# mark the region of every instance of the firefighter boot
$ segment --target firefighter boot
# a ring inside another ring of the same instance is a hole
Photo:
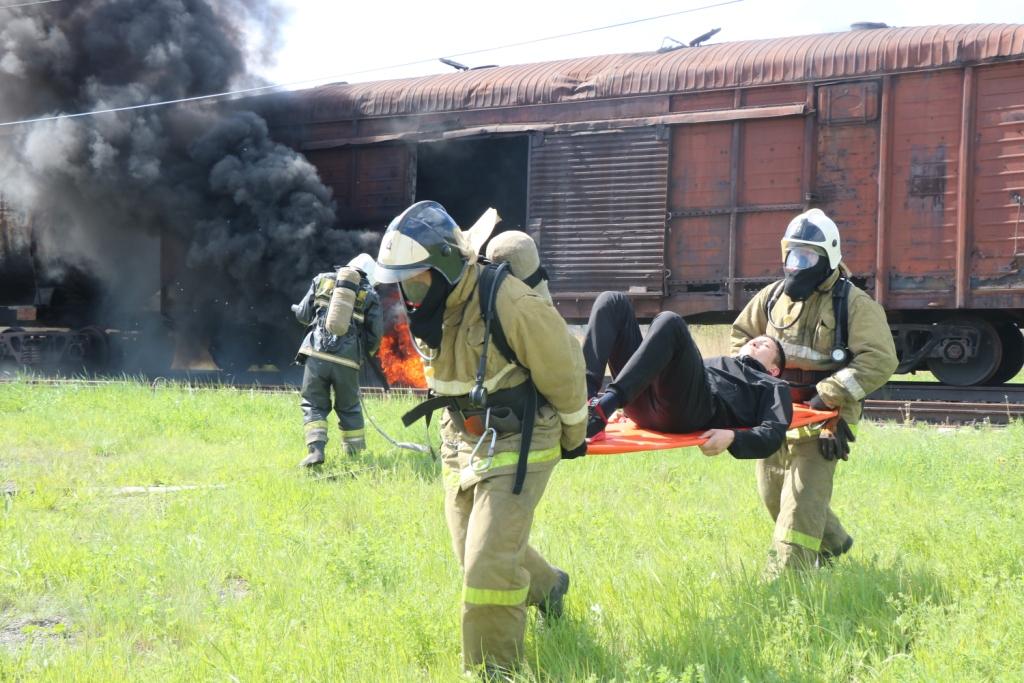
[[[556,568],[557,580],[555,585],[544,600],[537,605],[538,612],[544,616],[545,620],[558,619],[562,617],[564,609],[564,598],[569,589],[570,582],[570,578],[568,574],[560,569]]]
[[[326,444],[322,441],[316,441],[308,444],[308,456],[299,465],[307,468],[322,465],[325,459],[324,449]]]
[[[854,540],[852,536],[848,536],[844,542],[839,548],[834,550],[824,549],[821,550],[821,564],[824,566],[832,566],[835,560],[839,557],[849,552],[852,547]]]
[[[352,438],[347,437],[343,439],[342,445],[343,453],[347,456],[352,457],[357,456],[363,452],[366,447],[366,443],[364,437]]]

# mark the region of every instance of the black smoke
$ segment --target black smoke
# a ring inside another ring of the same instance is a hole
[[[33,228],[50,270],[59,275],[63,263],[86,269],[105,284],[106,308],[125,314],[153,300],[154,262],[139,255],[159,237],[175,263],[183,266],[165,286],[165,303],[176,324],[209,336],[250,324],[284,326],[290,313],[288,305],[304,293],[312,276],[363,251],[361,236],[337,228],[331,195],[312,165],[294,151],[271,140],[264,120],[236,104],[203,102],[0,127],[0,190],[32,216]],[[75,0],[0,12],[0,122],[188,98],[258,85],[250,70],[273,54],[284,13],[272,0]]]

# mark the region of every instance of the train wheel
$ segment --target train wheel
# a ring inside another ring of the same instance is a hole
[[[958,344],[949,344],[946,349],[949,360],[941,358],[929,358],[928,363],[929,370],[942,382],[954,386],[973,386],[983,384],[989,381],[1000,367],[1003,346],[1000,334],[992,324],[980,318],[959,318],[943,321],[947,324],[964,327],[974,327],[981,336],[977,356],[964,362],[956,362],[955,355],[966,354],[966,350]]]
[[[99,371],[105,368],[109,360],[110,352],[110,345],[108,336],[104,330],[95,326],[87,326],[76,331],[86,340],[83,359],[84,369],[91,372]]]
[[[1003,384],[1018,374],[1024,365],[1024,336],[1018,328],[1011,323],[1001,323],[997,328],[1002,346],[1002,359],[998,368],[988,383],[992,385]]]

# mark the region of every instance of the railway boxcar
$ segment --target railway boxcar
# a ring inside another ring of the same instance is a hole
[[[268,117],[275,135],[305,153],[334,191],[341,220],[351,227],[382,229],[388,219],[417,198],[437,199],[467,225],[488,205],[497,206],[506,226],[527,229],[539,242],[557,305],[569,320],[584,320],[597,293],[608,288],[629,292],[644,317],[669,309],[698,320],[727,322],[758,289],[780,275],[778,240],[791,215],[816,205],[835,218],[842,231],[844,256],[855,280],[885,306],[905,370],[929,367],[944,382],[961,385],[1003,382],[1024,365],[1024,232],[1020,223],[1024,190],[1024,24],[889,28],[876,25],[841,33],[718,44],[656,53],[626,54],[466,71],[438,76],[352,85],[339,84],[261,98],[254,104]]]

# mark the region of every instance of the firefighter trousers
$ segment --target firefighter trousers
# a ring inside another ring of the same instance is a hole
[[[310,356],[306,360],[300,394],[306,445],[316,442],[327,442],[327,418],[332,408],[331,395],[332,388],[334,393],[334,409],[337,415],[345,451],[359,450],[365,447],[365,431],[359,396],[359,374],[357,369]]]
[[[766,459],[757,461],[757,479],[760,496],[775,523],[772,548],[774,554],[769,573],[776,573],[784,569],[810,568],[819,565],[822,552],[837,554],[850,536],[830,507],[836,462],[823,459],[816,439],[789,444],[788,450],[782,449]]]
[[[463,660],[467,669],[486,664],[513,669],[523,656],[527,605],[540,604],[556,584],[558,576],[555,570],[528,542],[535,509],[546,487],[552,470],[527,473],[522,492],[517,495],[512,493],[514,475],[500,475],[485,479],[464,490],[456,484],[446,486],[445,511],[454,551],[464,572],[462,619]]]

